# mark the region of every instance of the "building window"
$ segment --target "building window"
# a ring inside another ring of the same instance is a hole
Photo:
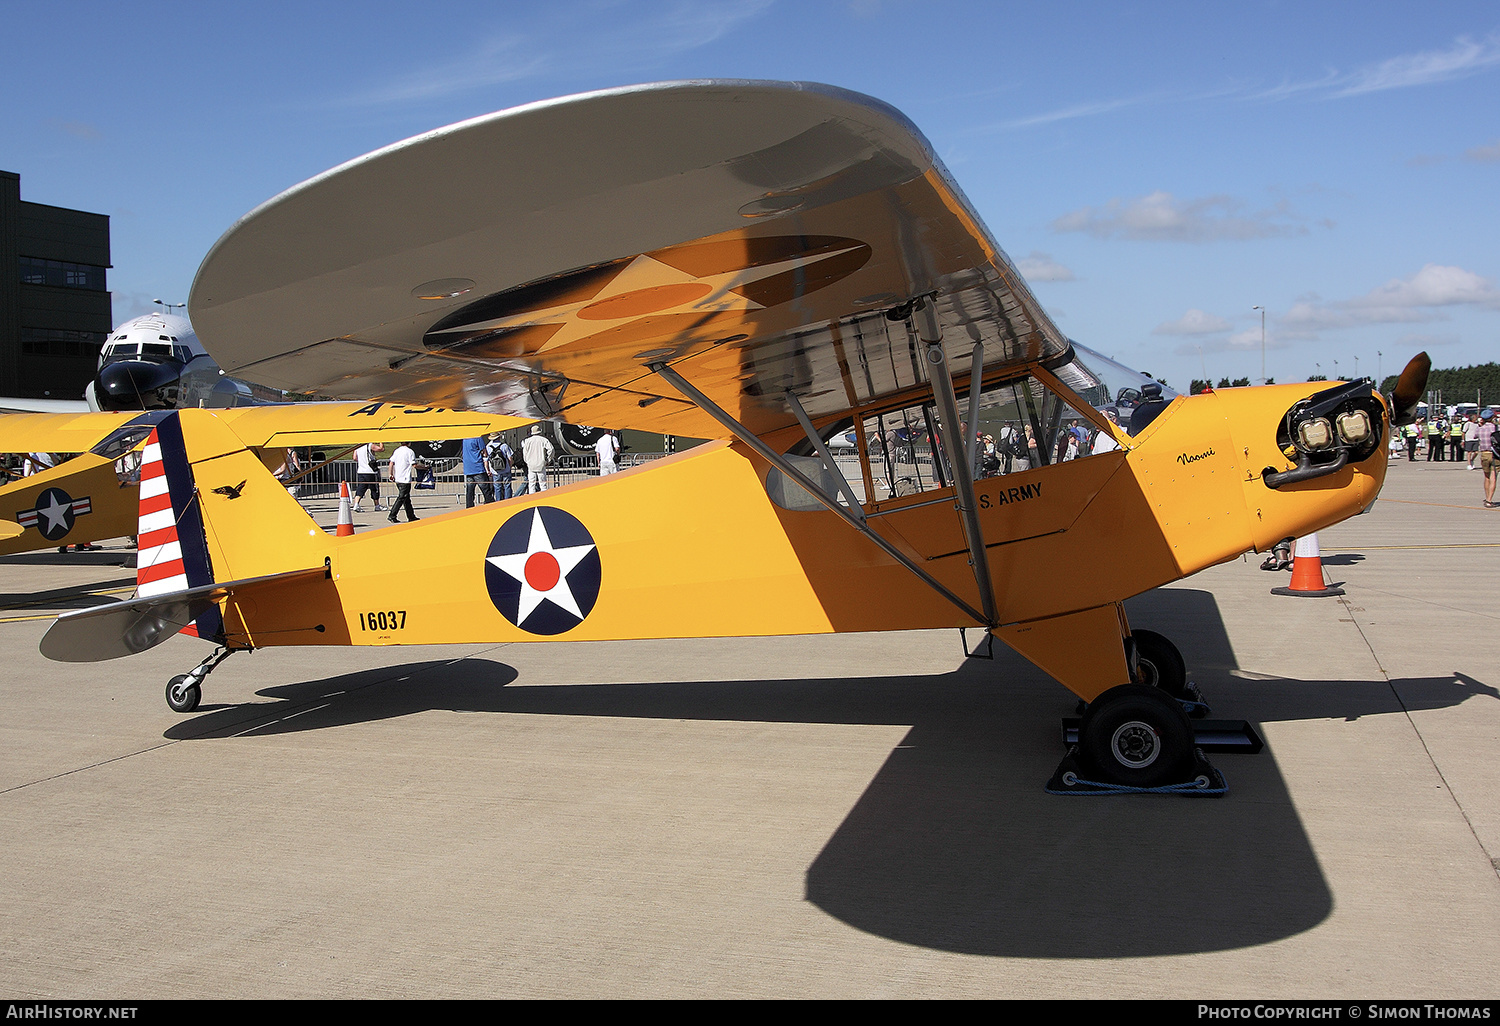
[[[22,327],[20,333],[21,353],[35,355],[98,358],[101,347],[108,333],[102,332]]]
[[[106,269],[101,266],[38,258],[26,256],[19,256],[20,279],[22,283],[104,291],[106,287]]]

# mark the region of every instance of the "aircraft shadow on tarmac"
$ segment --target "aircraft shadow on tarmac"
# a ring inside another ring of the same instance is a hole
[[[952,672],[932,676],[505,687],[518,678],[512,666],[482,658],[409,664],[264,689],[261,696],[283,700],[268,707],[218,707],[172,727],[167,737],[201,739],[314,730],[438,709],[578,716],[906,725],[911,727],[807,870],[805,899],[857,929],[901,942],[962,953],[1022,957],[1103,958],[1156,956],[1229,949],[1270,942],[1310,929],[1330,914],[1333,900],[1270,749],[1258,756],[1215,755],[1232,788],[1224,800],[1156,796],[1050,797],[1041,787],[1061,757],[1060,718],[1073,712],[1074,698],[1024,660],[998,645],[994,661],[969,659]],[[1385,680],[1314,681],[1242,678],[1211,593],[1168,588],[1131,601],[1132,622],[1172,633],[1219,715],[1271,721],[1400,713],[1404,705]],[[1448,707],[1477,696],[1500,697],[1495,688],[1463,675],[1395,682],[1407,709]]]

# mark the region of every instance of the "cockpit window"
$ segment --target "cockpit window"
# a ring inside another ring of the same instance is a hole
[[[1118,422],[1122,430],[1128,434],[1133,415],[1137,408],[1152,400],[1153,393],[1159,393],[1159,399],[1169,402],[1178,395],[1170,387],[1073,342],[1074,359],[1052,371],[1060,381],[1097,409]]]
[[[170,344],[152,343],[143,343],[141,347],[143,355],[173,357],[173,348]]]
[[[985,389],[980,398],[974,473],[976,478],[992,477],[1066,462],[1119,448],[1113,437],[1039,380],[1029,377]]]

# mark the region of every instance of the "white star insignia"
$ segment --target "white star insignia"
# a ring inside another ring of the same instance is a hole
[[[46,517],[49,525],[43,530],[44,535],[59,527],[67,528],[66,515],[71,508],[71,503],[63,503],[58,501],[58,496],[54,494],[49,497],[50,503],[46,508],[38,507],[36,511],[39,515]]]
[[[555,324],[562,325],[536,352],[545,352],[644,317],[683,314],[706,315],[760,310],[765,308],[731,290],[794,269],[838,257],[858,247],[851,246],[812,257],[798,256],[768,264],[697,277],[643,254],[631,261],[598,294],[588,299],[459,326],[437,334],[460,336],[477,331]]]
[[[567,576],[597,545],[591,544],[556,548],[547,533],[539,509],[532,509],[533,518],[526,552],[488,557],[488,562],[521,584],[519,607],[515,623],[521,626],[543,600],[551,601],[580,620],[584,617],[568,583]]]

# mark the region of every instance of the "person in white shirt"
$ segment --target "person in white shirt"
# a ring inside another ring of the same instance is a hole
[[[620,443],[613,433],[606,431],[598,439],[595,444],[595,448],[598,459],[599,471],[601,476],[617,472],[618,468],[616,461],[617,455],[620,450]]]
[[[534,424],[529,435],[522,445],[522,455],[527,467],[527,493],[534,493],[547,489],[546,471],[555,456],[555,449],[551,442],[542,434],[541,424]]]
[[[396,485],[397,497],[390,507],[388,519],[392,523],[398,522],[398,514],[404,506],[410,523],[418,519],[415,515],[410,496],[415,458],[415,451],[406,443],[402,443],[393,453],[389,462],[389,471],[392,483]]]
[[[359,501],[368,493],[372,496],[375,512],[384,511],[385,507],[380,504],[380,476],[378,470],[377,458],[374,454],[379,443],[372,444],[368,443],[356,449],[356,488],[354,499],[353,512],[363,512]]]

